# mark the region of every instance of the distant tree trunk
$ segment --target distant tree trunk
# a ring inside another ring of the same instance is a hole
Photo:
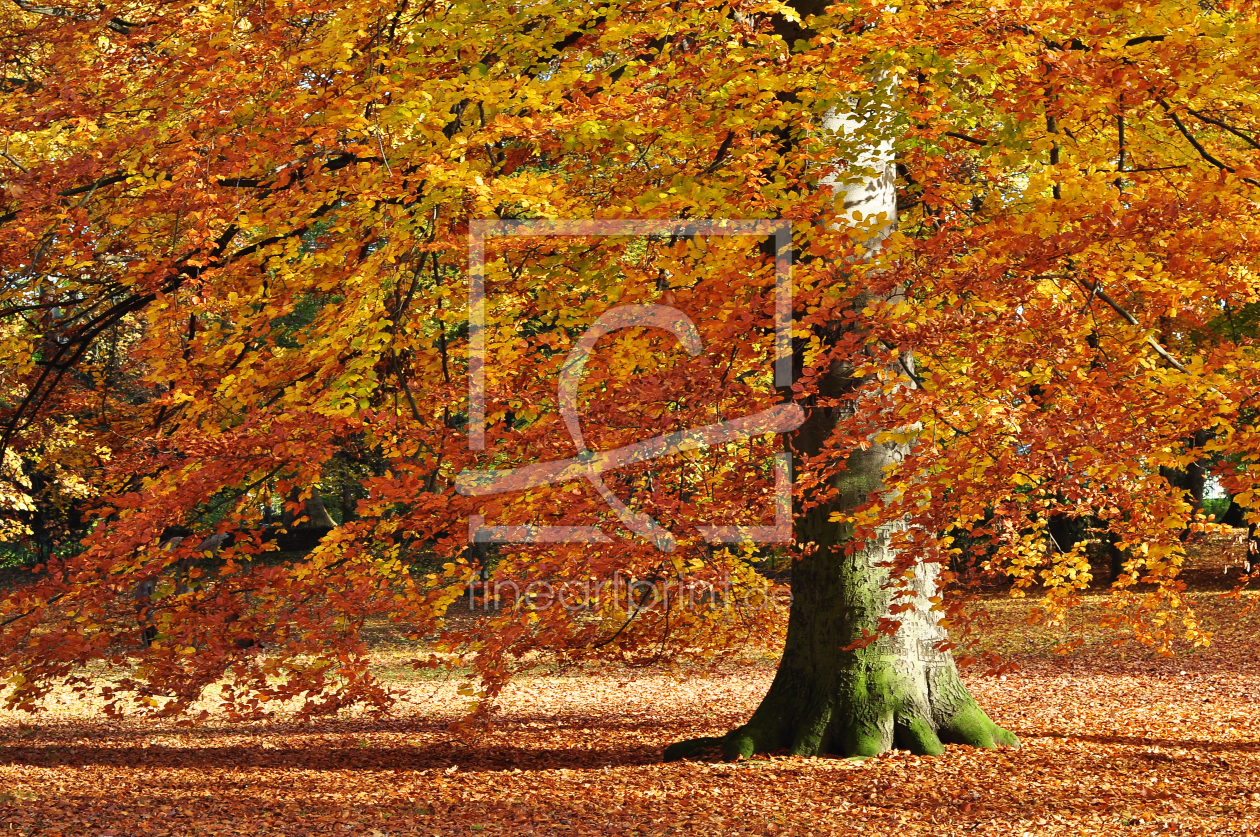
[[[1108,535],[1106,550],[1106,555],[1109,560],[1110,580],[1114,582],[1119,579],[1124,572],[1125,554],[1116,543],[1114,536]]]
[[[1109,578],[1113,583],[1124,572],[1125,552],[1119,548],[1117,537],[1109,531],[1105,522],[1093,517],[1074,517],[1064,514],[1054,514],[1048,522],[1046,530],[1052,541],[1050,548],[1056,551],[1069,552],[1082,540],[1094,537],[1094,542],[1089,545],[1087,553],[1092,568],[1106,564],[1109,571]]]
[[[34,462],[29,465],[24,463],[30,486],[29,494],[32,499],[32,510],[28,516],[30,531],[30,540],[34,553],[26,559],[27,566],[46,564],[51,560],[53,554],[55,538],[54,522],[52,514],[53,505],[50,501],[51,485],[44,472]]]
[[[791,571],[792,597],[785,648],[771,688],[748,722],[724,736],[681,742],[666,749],[665,759],[683,758],[701,748],[720,744],[727,759],[782,749],[801,755],[835,754],[867,758],[897,746],[918,754],[940,754],[948,742],[987,747],[1017,744],[1015,737],[992,722],[967,692],[950,653],[935,650],[946,635],[926,599],[937,594],[938,566],[920,563],[915,570],[916,611],[898,615],[902,625],[896,634],[856,650],[842,650],[876,628],[879,618],[888,616],[893,591],[887,588],[888,570],[880,565],[890,560],[889,535],[899,524],[886,524],[875,541],[855,544],[850,524],[831,522],[833,513],[856,510],[872,495],[884,491],[883,469],[905,450],[897,445],[873,445],[849,453],[844,469],[830,479],[839,494],[833,502],[807,510],[795,518],[795,540],[806,549]],[[833,363],[819,387],[820,398],[841,399],[839,407],[807,409],[806,421],[790,440],[797,454],[817,455],[841,419],[858,407],[851,398],[873,382],[854,376],[853,368]],[[884,172],[880,177],[837,186],[847,212],[858,208],[865,217],[885,212],[890,220],[896,217],[892,147],[884,144],[861,164]],[[853,124],[842,117],[830,117],[826,128],[840,131]],[[900,369],[890,371],[912,386]],[[914,360],[907,354],[902,360],[910,370]],[[843,334],[839,325],[829,337],[838,338]]]
[[[1174,490],[1179,490],[1190,503],[1193,515],[1202,512],[1207,481],[1208,463],[1206,459],[1199,459],[1187,465],[1184,469],[1160,466],[1160,474]],[[1202,430],[1196,432],[1187,442],[1187,450],[1201,450],[1211,438],[1211,431]],[[1191,534],[1188,525],[1181,538],[1184,540]]]
[[[264,484],[262,496],[262,522],[264,527],[269,527],[275,522],[275,516],[272,504],[273,497],[271,481],[269,481]]]
[[[1046,526],[1046,532],[1051,540],[1050,547],[1053,552],[1070,552],[1076,544],[1088,537],[1088,519],[1081,517],[1074,517],[1067,514],[1055,514],[1050,516]]]
[[[341,484],[341,497],[342,519],[343,523],[356,519],[357,515],[355,510],[357,501],[355,496],[356,483],[352,480],[347,472],[343,477]]]
[[[1255,565],[1260,563],[1260,537],[1257,532],[1257,524],[1251,523],[1246,519],[1247,511],[1230,496],[1230,504],[1222,518],[1218,522],[1231,527],[1247,529],[1247,534],[1243,544],[1243,567],[1245,572],[1250,573]]]
[[[334,528],[336,524],[327,511],[323,503],[318,487],[313,485],[310,489],[310,495],[304,502],[300,516],[304,516],[306,520],[298,524],[298,528]],[[293,527],[294,522],[299,515],[292,510],[291,505],[298,503],[302,489],[296,485],[289,493],[288,500],[282,518],[282,525],[287,528]]]

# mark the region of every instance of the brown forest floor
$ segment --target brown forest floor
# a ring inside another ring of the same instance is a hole
[[[213,724],[189,730],[151,722],[103,720],[88,706],[70,706],[36,717],[0,714],[0,835],[295,835],[688,834],[1037,835],[1260,834],[1260,665],[1255,648],[1260,612],[1242,617],[1237,602],[1222,601],[1216,591],[1228,586],[1218,545],[1201,549],[1191,575],[1206,626],[1219,632],[1214,645],[1162,660],[1135,646],[1111,647],[1098,635],[1067,657],[1051,652],[1063,634],[1022,624],[1023,605],[996,593],[989,602],[995,620],[984,641],[1020,666],[1004,678],[968,676],[969,685],[993,718],[1021,736],[1021,749],[995,752],[952,746],[943,758],[918,758],[897,752],[860,763],[829,759],[758,759],[732,764],[659,762],[663,746],[680,738],[720,733],[748,718],[774,673],[770,659],[685,679],[657,670],[542,675],[521,679],[505,697],[498,729],[474,741],[462,741],[445,728],[464,706],[453,684],[413,681],[392,719],[343,718],[315,723]],[[1075,618],[1088,625],[1091,604]]]

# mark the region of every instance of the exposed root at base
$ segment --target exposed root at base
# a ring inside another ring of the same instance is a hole
[[[674,743],[665,748],[663,759],[666,762],[678,761],[702,754],[706,751],[711,751],[715,753],[721,749],[725,740],[726,736],[717,737],[707,736]]]
[[[1019,746],[1017,736],[998,726],[976,705],[971,704],[937,729],[924,717],[897,718],[894,722],[894,746],[917,755],[942,755],[945,751],[945,744],[959,744],[988,749]],[[800,736],[790,747],[776,746],[764,732],[749,725],[743,725],[720,737],[707,736],[678,742],[667,747],[663,755],[664,761],[669,762],[695,757],[716,756],[719,750],[723,759],[731,761],[777,751],[794,755],[817,756],[827,754],[818,745],[818,737],[810,735]],[[833,754],[853,758],[870,758],[890,748],[882,746],[878,733],[854,729],[850,731],[849,752],[838,752]]]

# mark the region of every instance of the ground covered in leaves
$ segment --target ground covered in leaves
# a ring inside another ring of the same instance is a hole
[[[1260,617],[1219,596],[1212,566],[1203,565],[1196,599],[1207,626],[1220,631],[1214,645],[1164,660],[1140,649],[1087,642],[1070,655],[1053,654],[1062,634],[1021,623],[1022,605],[993,595],[994,620],[984,640],[1019,665],[1003,677],[969,676],[969,685],[995,720],[1020,735],[1022,748],[995,752],[953,747],[941,758],[917,758],[898,751],[860,764],[838,759],[757,759],[735,763],[660,763],[661,748],[680,738],[721,733],[748,718],[774,673],[771,659],[688,676],[657,670],[555,673],[521,679],[505,697],[493,732],[464,739],[446,729],[466,705],[454,682],[406,682],[407,697],[391,719],[343,718],[312,723],[212,724],[191,729],[140,721],[105,721],[81,704],[38,716],[0,715],[0,835],[259,835],[688,834],[1037,835],[1260,834],[1260,669],[1255,640]]]

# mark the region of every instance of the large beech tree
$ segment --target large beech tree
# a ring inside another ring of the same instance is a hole
[[[603,473],[608,491],[675,534],[672,552],[625,532],[602,495],[579,481],[486,497],[456,492],[459,473],[577,456],[557,409],[557,380],[579,336],[612,305],[665,304],[687,313],[699,342],[691,357],[660,329],[621,330],[596,344],[575,393],[586,447],[599,451],[796,402],[807,420],[787,441],[793,456],[792,604],[779,676],[749,724],[720,739],[729,756],[774,749],[868,755],[894,745],[936,753],[943,742],[1010,743],[961,687],[946,630],[965,623],[965,599],[947,592],[945,566],[976,558],[1046,590],[1038,611],[1056,619],[1092,577],[1085,544],[1047,550],[1048,520],[1088,516],[1127,557],[1111,597],[1115,630],[1154,645],[1202,641],[1177,580],[1192,503],[1165,475],[1209,461],[1242,508],[1254,506],[1257,195],[1256,9],[1249,3],[1080,3],[806,4],[630,1],[622,3],[137,3],[41,5],[9,1],[0,12],[4,145],[0,159],[1,537],[22,539],[39,484],[62,486],[83,525],[0,603],[0,651],[10,704],[28,707],[97,660],[122,669],[108,691],[111,706],[180,714],[216,685],[229,712],[249,716],[292,698],[303,713],[391,702],[368,666],[362,626],[383,617],[427,644],[416,665],[471,664],[485,686],[474,695],[483,720],[510,674],[552,653],[567,661],[709,659],[749,637],[780,638],[784,620],[762,598],[761,558],[751,547],[712,548],[702,527],[769,522],[781,436],[758,436]],[[485,450],[469,450],[469,229],[475,219],[790,219],[792,223],[794,381],[776,390],[772,367],[776,251],[771,239],[714,235],[490,237],[485,242]],[[283,497],[297,516],[338,451],[359,450],[372,465],[357,508],[307,555],[275,558],[261,534],[262,505]],[[472,521],[601,527],[612,543],[467,546]],[[445,613],[476,578],[513,582],[498,608],[449,624]],[[169,527],[231,535],[212,557],[196,551],[204,536],[162,545]]]
[[[849,517],[889,490],[884,478],[908,452],[908,443],[872,434],[865,444],[849,449],[836,472],[816,475],[827,488],[795,518],[794,540],[800,551],[791,576],[792,599],[784,652],[769,692],[748,723],[723,737],[680,742],[666,750],[666,758],[683,757],[706,745],[719,744],[729,758],[783,749],[803,755],[873,756],[894,746],[919,754],[940,755],[943,741],[987,747],[1016,744],[1015,736],[992,723],[961,683],[946,635],[931,604],[939,600],[938,565],[915,560],[908,585],[893,585],[888,569],[896,563],[890,537],[901,521],[884,520],[873,537],[856,532]],[[913,354],[902,350],[873,369],[846,354],[826,358],[843,339],[866,338],[864,321],[852,315],[821,324],[814,334],[827,349],[815,390],[804,401],[808,408],[804,425],[790,437],[797,473],[807,473],[823,454],[844,420],[861,414],[863,398],[884,379],[913,386]],[[851,218],[875,218],[878,226],[855,256],[870,261],[897,224],[896,175],[891,141],[876,141],[853,163],[869,173],[857,179],[847,172],[820,183]],[[868,126],[891,117],[867,103],[865,113],[829,113],[821,122],[821,131],[848,134]],[[789,24],[780,26],[786,37],[810,34]],[[874,298],[904,297],[904,288],[896,287]],[[848,304],[870,301],[871,295],[858,293]],[[881,633],[881,620],[893,629]]]

